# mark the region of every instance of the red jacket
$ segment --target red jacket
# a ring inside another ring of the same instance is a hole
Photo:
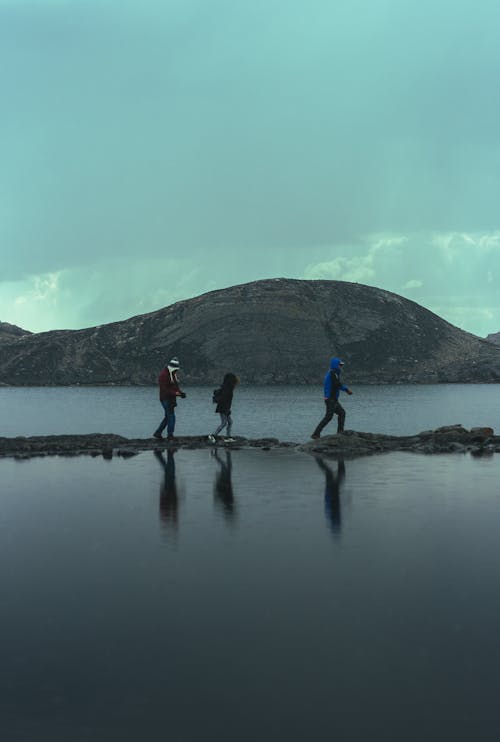
[[[181,395],[182,393],[177,380],[177,373],[175,370],[171,372],[166,366],[161,372],[158,379],[159,387],[159,395],[160,401],[170,400],[175,402],[175,398]]]

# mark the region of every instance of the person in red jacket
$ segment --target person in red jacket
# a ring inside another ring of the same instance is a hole
[[[176,418],[175,413],[175,408],[177,404],[177,397],[185,398],[186,394],[180,389],[177,377],[177,372],[180,367],[178,359],[174,356],[161,372],[158,379],[159,387],[159,398],[164,410],[164,417],[157,429],[152,436],[158,439],[163,439],[162,432],[167,427],[167,440],[174,440],[174,434]]]

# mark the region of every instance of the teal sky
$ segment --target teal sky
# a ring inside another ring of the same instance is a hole
[[[0,319],[36,331],[101,324],[153,310],[212,289],[267,277],[330,278],[357,281],[397,292],[424,305],[460,327],[480,335],[500,331],[500,46],[500,4],[493,0],[193,0],[0,0]]]

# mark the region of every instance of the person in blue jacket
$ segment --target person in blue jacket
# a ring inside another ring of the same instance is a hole
[[[317,426],[311,437],[319,440],[322,429],[332,420],[334,414],[337,414],[338,420],[337,433],[343,432],[346,413],[344,409],[338,400],[340,391],[344,391],[351,396],[352,390],[341,382],[341,373],[344,362],[339,358],[331,358],[330,368],[325,376],[324,383],[324,399],[326,407],[326,411],[324,416]]]

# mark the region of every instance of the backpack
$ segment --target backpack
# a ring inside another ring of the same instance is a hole
[[[221,400],[222,396],[222,390],[223,389],[219,388],[213,391],[212,401],[214,404],[218,404]]]

